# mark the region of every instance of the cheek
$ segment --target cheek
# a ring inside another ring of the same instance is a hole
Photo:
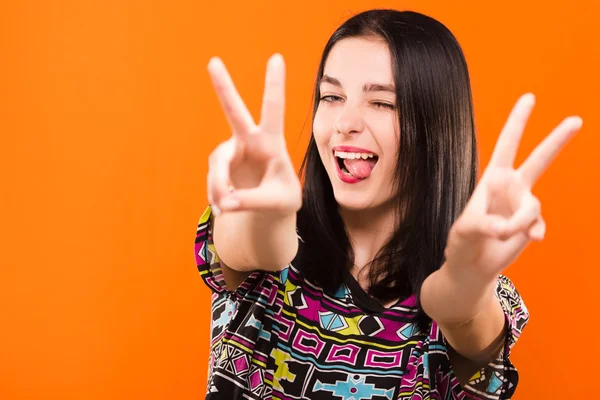
[[[376,128],[378,133],[376,137],[377,143],[384,155],[384,168],[386,172],[386,175],[393,175],[396,169],[400,143],[400,136],[395,122],[391,119],[384,124],[382,123]]]
[[[322,108],[319,108],[316,113],[313,123],[313,134],[318,147],[321,153],[322,148],[327,146],[331,137],[332,131],[331,126],[332,126],[329,122],[329,113],[325,112]]]

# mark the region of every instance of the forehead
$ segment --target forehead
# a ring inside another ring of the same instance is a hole
[[[344,38],[334,45],[329,54],[324,67],[324,74],[337,78],[344,86],[361,85],[366,82],[385,84],[394,84],[393,75],[391,65],[391,56],[386,42],[379,38],[371,37]]]

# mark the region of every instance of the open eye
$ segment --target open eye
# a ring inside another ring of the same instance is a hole
[[[327,103],[331,103],[336,101],[340,101],[344,100],[341,97],[333,95],[327,95],[320,98],[320,101],[323,101]]]

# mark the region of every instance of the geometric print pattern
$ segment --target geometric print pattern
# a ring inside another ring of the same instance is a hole
[[[508,357],[529,318],[528,311],[512,282],[506,276],[498,276],[496,295],[504,311],[506,322],[505,348],[497,358],[475,374],[465,386],[461,387],[450,363],[447,343],[436,323],[432,321],[424,333],[414,323],[417,311],[415,295],[403,300],[381,312],[369,312],[359,308],[346,284],[331,296],[302,277],[301,267],[292,264],[278,272],[255,271],[234,291],[226,290],[218,256],[213,245],[210,223],[211,211],[209,206],[199,221],[195,244],[196,263],[202,279],[212,291],[211,347],[206,399],[293,399],[340,400],[510,399],[518,382],[518,373]]]

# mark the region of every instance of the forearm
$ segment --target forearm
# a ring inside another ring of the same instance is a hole
[[[263,270],[280,270],[292,261],[298,251],[298,241],[296,231],[296,213],[291,213],[286,215],[262,212],[238,211],[240,212],[226,212],[213,219],[213,241],[217,252],[222,261],[230,268],[238,271]]]
[[[421,303],[425,312],[437,323],[445,337],[456,352],[472,361],[486,363],[498,355],[504,341],[504,335],[505,319],[503,310],[495,294],[496,278],[492,279],[470,275],[458,276],[452,273],[449,267],[445,264],[441,269],[430,275],[423,284],[421,291]]]

